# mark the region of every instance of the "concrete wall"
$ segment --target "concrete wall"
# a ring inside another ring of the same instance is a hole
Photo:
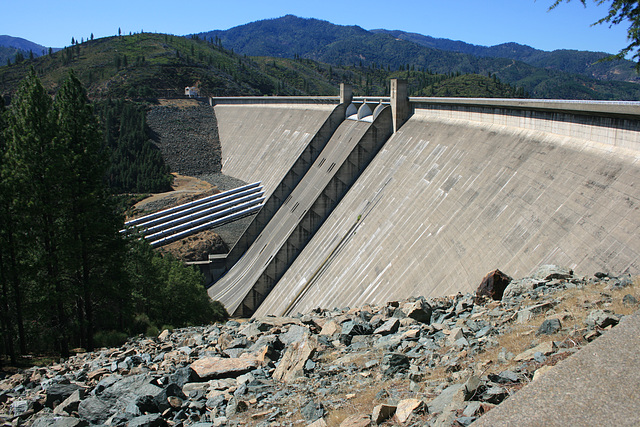
[[[232,99],[217,99],[214,109],[218,124],[222,153],[222,173],[249,182],[262,181],[265,189],[265,197],[269,197],[280,182],[336,107],[336,103],[330,102],[323,104],[304,104],[284,103],[261,105],[231,98]]]
[[[223,272],[230,269],[240,258],[255,240],[302,179],[309,170],[340,124],[344,121],[346,108],[345,104],[339,104],[331,113],[295,161],[292,166],[273,190],[260,211],[254,218],[225,259],[225,267]],[[212,279],[218,279],[219,275],[211,274]]]
[[[383,111],[373,123],[346,120],[338,128],[317,158],[315,162],[242,258],[219,280],[209,288],[208,292],[211,297],[222,302],[230,313],[241,314],[252,313],[271,289],[272,285],[303,248],[316,230],[388,138],[392,128],[390,111]]]
[[[313,308],[379,303],[414,295],[434,296],[474,290],[487,272],[497,267],[515,278],[528,274],[540,264],[553,263],[574,268],[578,274],[640,272],[640,149],[637,117],[626,117],[619,111],[586,111],[601,117],[595,120],[567,113],[564,106],[556,109],[489,106],[433,107],[417,103],[415,113],[390,139],[258,309],[256,315],[303,312]]]

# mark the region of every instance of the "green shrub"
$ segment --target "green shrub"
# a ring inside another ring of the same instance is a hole
[[[102,347],[118,347],[122,345],[126,342],[128,337],[126,333],[118,331],[112,330],[107,331],[101,331],[97,332],[94,336],[94,343],[97,348]]]
[[[229,319],[229,315],[226,309],[223,304],[219,301],[215,300],[210,302],[210,305],[212,313],[212,322],[223,322]]]
[[[150,327],[154,326],[151,321],[149,317],[146,313],[136,315],[133,321],[131,328],[131,333],[134,335],[146,333],[146,332]]]

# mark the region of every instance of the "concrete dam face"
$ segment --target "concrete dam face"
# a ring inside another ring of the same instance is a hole
[[[319,307],[332,308],[384,302],[414,296],[437,296],[473,291],[487,272],[497,268],[514,277],[523,277],[542,264],[560,264],[586,275],[601,271],[615,274],[640,272],[640,109],[639,105],[522,101],[410,99],[406,117],[397,117],[393,100],[353,101],[358,110],[375,112],[352,123],[343,118],[354,111],[350,102],[333,101],[320,106],[308,101],[279,100],[277,104],[257,105],[251,100],[214,100],[222,147],[223,172],[247,181],[259,180],[270,183],[274,195],[246,232],[243,244],[228,261],[225,273],[209,287],[210,296],[223,302],[234,315],[289,315]],[[315,144],[303,163],[298,159]]]

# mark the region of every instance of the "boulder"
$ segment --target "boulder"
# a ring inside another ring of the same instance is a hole
[[[406,316],[415,320],[422,323],[429,324],[431,320],[432,311],[432,307],[424,300],[420,298],[413,302],[406,303],[402,305],[401,310]]]
[[[372,412],[371,419],[374,424],[379,424],[391,418],[395,413],[397,407],[393,405],[382,404],[375,406]]]
[[[46,397],[45,406],[52,409],[73,394],[77,390],[81,388],[77,385],[73,384],[54,384],[46,389]]]
[[[562,327],[561,323],[559,319],[548,319],[543,322],[535,334],[539,335],[543,334],[546,335],[551,335],[559,331]]]
[[[353,336],[358,335],[368,335],[372,333],[372,329],[368,322],[367,323],[360,321],[355,321],[351,320],[341,324],[342,334]]]
[[[79,404],[84,396],[84,389],[75,390],[69,397],[68,396],[65,400],[55,407],[54,411],[54,415],[69,415],[73,412],[75,412],[78,410]]]
[[[396,333],[398,331],[400,324],[399,318],[390,318],[380,326],[372,332],[377,335],[381,335],[383,336]]]
[[[405,355],[401,353],[386,353],[383,357],[382,364],[381,368],[384,375],[388,376],[392,376],[399,372],[402,372],[408,370],[410,363],[409,358]]]
[[[311,401],[300,409],[302,416],[308,421],[315,421],[323,418],[325,414],[325,410],[323,404],[318,402]]]
[[[600,328],[605,328],[609,326],[613,326],[618,325],[619,319],[615,316],[608,310],[597,309],[590,312],[586,318],[585,323],[590,326],[594,326]]]
[[[39,418],[33,422],[32,427],[83,427],[89,424],[85,421],[74,417],[62,416],[55,416],[47,415]]]
[[[548,341],[540,344],[533,348],[525,351],[515,356],[514,361],[525,361],[529,360],[534,359],[536,353],[540,353],[544,355],[548,355],[553,353],[557,349],[553,341]]]
[[[395,416],[398,422],[401,424],[405,423],[413,413],[422,413],[426,412],[427,408],[426,404],[422,400],[416,399],[404,399],[399,402],[396,409]]]
[[[488,273],[482,280],[476,291],[476,296],[481,297],[485,296],[494,300],[501,300],[505,290],[512,280],[513,279],[497,269]]]
[[[524,294],[532,291],[538,287],[543,285],[546,282],[536,279],[527,277],[519,280],[515,280],[511,281],[505,290],[503,295],[503,299],[507,299]]]
[[[534,279],[545,281],[568,279],[573,277],[573,270],[567,268],[554,265],[543,265],[538,267],[531,276]]]
[[[372,425],[371,419],[369,415],[363,414],[357,414],[355,415],[351,415],[341,422],[340,427],[368,427]]]
[[[316,338],[307,335],[303,340],[288,346],[277,366],[273,374],[273,378],[278,381],[281,381],[286,383],[294,381],[298,377],[304,376],[304,368],[306,363],[315,353],[318,346]]]
[[[206,381],[211,379],[224,378],[234,378],[255,369],[259,365],[258,360],[254,357],[250,356],[235,358],[224,358],[215,356],[195,360],[190,366],[200,381]]]

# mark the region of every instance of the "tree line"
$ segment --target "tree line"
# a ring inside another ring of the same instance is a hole
[[[171,190],[172,178],[159,150],[152,142],[150,138],[150,130],[146,121],[146,107],[121,99],[108,99],[96,104],[96,112],[100,119],[103,134],[104,152],[110,158],[106,168],[105,179],[107,184],[113,193],[128,193],[163,192]]]
[[[91,351],[97,346],[116,343],[128,334],[157,332],[158,326],[200,324],[226,318],[226,311],[219,303],[211,302],[203,286],[201,273],[169,257],[162,257],[143,241],[122,236],[123,218],[103,180],[109,164],[104,152],[102,127],[80,82],[71,71],[53,99],[46,92],[32,68],[22,82],[9,107],[0,106],[0,351],[15,362],[19,355],[36,352],[55,353],[65,357],[77,346]]]

